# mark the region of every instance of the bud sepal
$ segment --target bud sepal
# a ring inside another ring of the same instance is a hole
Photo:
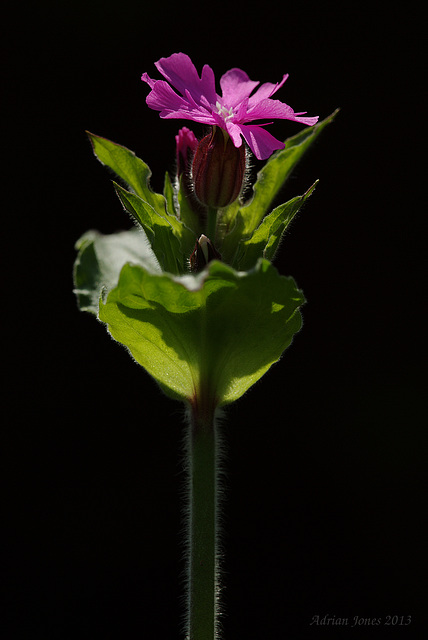
[[[197,199],[204,206],[217,209],[226,207],[236,200],[242,191],[246,167],[246,152],[244,143],[239,148],[235,147],[228,133],[219,127],[213,126],[211,132],[200,141],[196,149],[192,164],[192,182]]]
[[[191,272],[199,272],[214,259],[221,260],[221,256],[211,241],[206,235],[202,234],[198,240],[196,241],[194,249],[189,259],[189,264]]]

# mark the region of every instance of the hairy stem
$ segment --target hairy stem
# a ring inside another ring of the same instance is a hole
[[[218,211],[217,208],[209,207],[208,207],[207,212],[206,235],[214,245],[216,241],[216,233],[217,215]]]
[[[213,410],[201,412],[193,405],[189,412],[188,439],[189,494],[188,551],[188,587],[187,640],[213,640],[218,638],[218,603],[219,581],[218,530],[218,433]]]

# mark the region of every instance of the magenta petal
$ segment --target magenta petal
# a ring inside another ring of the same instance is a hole
[[[217,125],[219,118],[214,114],[199,106],[195,106],[191,103],[183,101],[183,105],[178,108],[165,109],[160,113],[160,117],[166,119],[184,119],[209,125]]]
[[[215,83],[214,73],[208,65],[204,66],[201,80],[193,63],[188,55],[181,53],[176,53],[167,58],[161,58],[155,65],[161,74],[183,95],[187,89],[198,102],[203,94],[211,102],[215,104],[216,100]]]
[[[289,74],[285,74],[280,82],[275,84],[271,83],[265,83],[260,86],[255,93],[251,96],[249,100],[249,104],[250,108],[254,106],[259,102],[264,99],[269,98],[281,88],[289,76]]]
[[[285,144],[274,137],[259,125],[239,125],[241,132],[253,153],[260,160],[265,160],[276,150],[285,148]]]
[[[249,99],[247,98],[242,101],[234,114],[233,119],[234,122],[239,123],[244,122],[246,121],[246,117],[248,110]]]
[[[156,81],[151,79],[148,75],[147,73],[143,73],[141,77],[141,80],[145,82],[149,85],[152,90]]]
[[[313,126],[314,125],[318,122],[319,118],[318,116],[314,117],[306,117],[294,116],[294,121],[305,124],[309,126]]]
[[[268,118],[281,119],[294,119],[294,110],[288,105],[278,100],[267,98],[260,101],[247,111],[246,119],[247,123],[249,121]]]
[[[226,123],[226,130],[228,133],[235,147],[239,148],[242,144],[241,131],[241,125],[237,124],[233,124],[235,123],[229,121],[229,122]]]
[[[202,70],[201,79],[201,90],[202,94],[201,98],[204,99],[214,106],[218,98],[215,87],[215,77],[214,72],[210,66],[205,64]]]
[[[164,119],[181,119],[190,120],[196,122],[213,126],[218,124],[217,119],[212,115],[203,110],[189,109],[188,107],[183,109],[171,110],[165,110],[160,113],[160,117]]]
[[[156,110],[162,111],[166,109],[171,110],[177,110],[185,108],[188,104],[186,100],[178,95],[170,86],[166,81],[160,80],[154,83],[152,90],[147,96],[146,101],[149,107]]]
[[[300,117],[306,112],[295,113],[293,109],[288,105],[278,100],[273,100],[268,98],[261,101],[252,108],[249,108],[244,121],[247,122],[262,119],[286,119],[311,125],[316,123],[318,121],[318,117]]]
[[[260,82],[251,81],[248,75],[242,70],[237,68],[233,68],[225,73],[220,80],[220,84],[222,91],[222,99],[223,105],[229,108],[235,107],[243,100],[249,97],[251,93]]]
[[[161,58],[155,65],[159,72],[179,91],[184,94],[185,90],[198,83],[199,77],[195,67],[190,58],[190,57],[182,53],[176,53],[166,58]]]
[[[217,124],[217,119],[212,115],[211,110],[202,107],[196,103],[187,90],[185,97],[179,96],[170,86],[166,81],[160,80],[154,83],[153,88],[147,97],[146,101],[149,107],[160,112],[160,117],[166,119],[177,119],[181,118],[211,125]]]

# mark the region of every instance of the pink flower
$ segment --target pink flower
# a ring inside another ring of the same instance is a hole
[[[264,83],[251,95],[260,82],[250,80],[247,74],[240,69],[234,68],[226,72],[220,79],[221,97],[216,93],[214,72],[208,65],[204,65],[200,78],[192,60],[184,53],[176,53],[167,58],[162,58],[154,64],[166,80],[153,80],[145,72],[141,79],[149,85],[151,90],[146,100],[149,107],[160,112],[160,118],[185,119],[222,128],[229,134],[235,147],[241,147],[243,137],[257,158],[262,160],[268,158],[274,150],[284,148],[284,144],[275,138],[262,127],[272,123],[247,124],[262,119],[285,119],[312,125],[318,121],[318,117],[302,117],[306,112],[297,113],[288,105],[278,100],[274,100],[270,97],[279,90],[287,79],[287,73],[278,84]]]

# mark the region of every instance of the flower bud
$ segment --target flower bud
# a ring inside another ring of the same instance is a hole
[[[187,174],[191,161],[191,157],[196,149],[198,144],[198,140],[192,131],[186,127],[182,127],[175,137],[176,143],[177,176],[179,179],[181,175]]]
[[[226,131],[214,125],[211,133],[204,137],[199,143],[192,163],[192,175],[195,194],[199,201],[204,205],[215,208],[222,208],[235,201],[241,192],[245,170],[245,147],[243,143],[239,148],[235,147],[232,140]]]
[[[202,234],[196,242],[194,250],[191,255],[189,261],[191,271],[196,272],[200,271],[211,261],[215,259],[221,259],[220,255],[208,237]]]

